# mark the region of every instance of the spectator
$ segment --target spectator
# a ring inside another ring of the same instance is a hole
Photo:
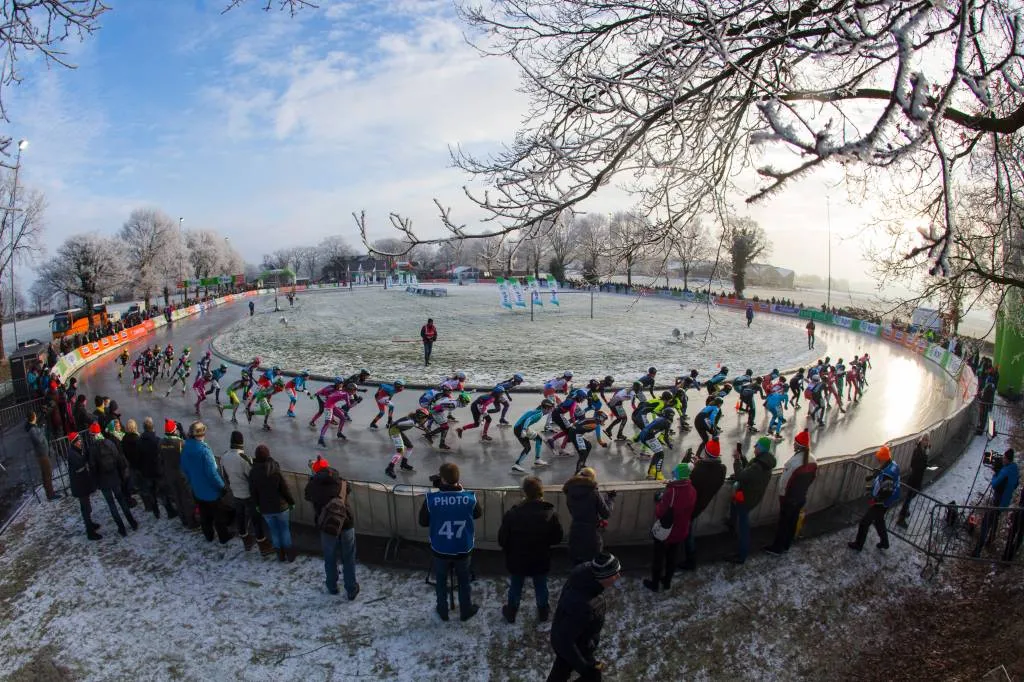
[[[25,428],[27,432],[40,470],[42,483],[47,500],[55,500],[60,499],[60,495],[55,492],[53,487],[52,466],[49,453],[49,445],[46,434],[42,426],[38,424],[38,418],[35,411],[29,411]]]
[[[432,347],[438,338],[438,334],[432,318],[428,318],[426,324],[421,327],[420,335],[422,340],[424,353],[425,363],[426,367],[430,365],[430,359],[432,351]]]
[[[907,521],[910,515],[910,506],[911,502],[923,485],[923,478],[928,465],[928,451],[930,447],[930,438],[928,434],[924,434],[918,440],[911,458],[910,472],[904,481],[906,488],[904,499],[896,524],[905,530],[908,526]]]
[[[342,564],[343,585],[349,602],[354,600],[361,589],[356,581],[355,568],[356,542],[354,524],[348,499],[351,492],[351,485],[342,479],[338,471],[330,466],[325,458],[318,456],[310,465],[313,473],[304,491],[304,496],[314,507],[314,519],[319,530],[325,569],[326,587],[329,594],[338,595],[338,559]]]
[[[123,491],[129,474],[127,462],[116,443],[104,437],[100,430],[99,422],[94,422],[89,428],[91,442],[89,447],[90,465],[94,473],[97,485],[104,498],[118,528],[119,533],[123,538],[128,534],[118,510],[119,505],[132,530],[138,530],[138,524],[133,515]]]
[[[976,430],[976,434],[981,435],[987,426],[988,417],[995,400],[996,388],[995,382],[990,380],[990,375],[982,379],[983,384],[979,394],[979,418]]]
[[[177,514],[172,503],[167,489],[162,480],[159,454],[160,440],[155,433],[154,424],[152,418],[146,417],[143,424],[143,432],[138,441],[137,463],[134,467],[128,462],[135,475],[135,482],[146,511],[152,511],[156,519],[160,519],[159,503],[162,498],[168,518],[174,518]]]
[[[619,582],[621,570],[620,561],[613,555],[601,552],[588,562],[575,566],[562,589],[551,628],[551,644],[556,658],[547,679],[548,682],[567,682],[575,671],[580,681],[599,681],[602,677],[603,664],[595,659],[605,619],[606,607],[603,595],[604,590]]]
[[[200,420],[190,424],[189,437],[184,443],[180,457],[180,469],[188,482],[199,510],[199,521],[204,536],[209,543],[214,540],[214,530],[221,544],[225,544],[232,538],[219,503],[226,492],[227,487],[217,468],[217,464],[211,449],[205,441],[206,427]]]
[[[273,546],[277,553],[279,561],[293,562],[297,555],[292,543],[289,525],[289,511],[294,508],[294,500],[281,473],[279,465],[271,456],[269,447],[261,443],[255,450],[255,458],[249,474],[250,493],[258,511],[267,525]]]
[[[502,607],[502,613],[507,623],[514,623],[519,606],[525,579],[531,577],[534,589],[539,622],[547,622],[550,612],[548,582],[551,559],[551,547],[560,543],[563,537],[563,530],[553,504],[543,500],[543,488],[541,480],[534,476],[528,476],[521,482],[525,500],[515,505],[505,513],[498,534],[498,541],[504,552],[506,567],[510,575],[510,584],[507,603]]]
[[[103,396],[98,395],[94,397],[94,408],[92,420],[98,422],[102,433],[106,428],[108,420],[106,409],[109,400]]]
[[[676,566],[676,556],[680,544],[684,543],[690,531],[692,514],[696,503],[697,493],[690,480],[692,466],[686,462],[681,462],[673,469],[673,480],[667,485],[666,490],[656,496],[657,502],[655,510],[656,530],[660,527],[670,529],[665,538],[653,537],[653,560],[651,570],[651,579],[643,579],[644,586],[653,592],[670,589]]]
[[[221,455],[220,464],[226,476],[228,486],[232,494],[235,519],[239,536],[246,551],[257,545],[264,556],[271,553],[273,548],[264,531],[264,527],[250,492],[249,475],[253,460],[244,452],[244,435],[238,431],[233,431],[230,436],[229,448]]]
[[[697,518],[707,507],[715,497],[724,483],[726,476],[726,467],[720,458],[720,441],[713,440],[708,442],[704,452],[695,465],[690,476],[690,481],[696,492],[696,499],[690,522],[690,527],[684,543],[684,558],[680,567],[685,570],[696,570],[696,545],[693,527]]]
[[[124,432],[120,440],[122,451],[131,470],[136,472],[139,467],[139,451],[141,438],[138,432],[137,422],[133,419],[129,419],[125,425]]]
[[[972,553],[972,557],[979,557],[983,546],[990,546],[994,540],[998,527],[998,521],[1002,508],[1007,508],[1012,504],[1013,494],[1019,484],[1019,470],[1015,458],[1015,453],[1013,449],[1009,449],[1004,452],[1002,460],[1002,465],[993,476],[990,483],[992,494],[989,502],[991,506],[999,508],[987,511],[984,516],[976,545]]]
[[[474,520],[482,514],[474,492],[464,490],[459,481],[460,473],[456,464],[449,462],[441,465],[438,475],[430,479],[437,489],[427,493],[419,512],[419,525],[429,528],[430,543],[433,554],[433,563],[436,592],[436,611],[442,621],[448,621],[449,615],[446,588],[449,570],[453,571],[458,583],[460,621],[467,621],[477,613],[479,606],[472,603],[470,576],[470,558],[474,545],[475,527]]]
[[[786,463],[779,481],[780,508],[778,524],[774,541],[765,551],[774,555],[780,555],[788,551],[796,534],[801,513],[805,505],[809,488],[817,476],[817,462],[809,452],[810,432],[805,429],[794,438],[794,454]]]
[[[165,420],[164,428],[165,436],[159,442],[159,452],[162,477],[166,491],[174,501],[177,513],[184,527],[191,530],[200,528],[196,519],[195,504],[187,481],[182,473],[180,465],[181,455],[184,443],[181,432],[176,422],[172,420]],[[174,518],[169,512],[168,518]]]
[[[1018,496],[1017,509],[1010,513],[1010,521],[1007,536],[1006,545],[1002,559],[1008,562],[1013,560],[1016,553],[1019,549],[1024,539],[1024,491]]]
[[[69,445],[67,456],[70,489],[71,493],[79,502],[81,515],[86,528],[88,539],[93,541],[102,539],[101,535],[97,532],[100,526],[92,521],[91,495],[96,489],[96,482],[89,461],[89,457],[83,449],[83,439],[76,431],[68,435]]]
[[[847,545],[852,549],[861,551],[869,529],[873,524],[879,537],[876,547],[880,549],[889,549],[888,536],[884,517],[889,508],[900,499],[900,473],[898,465],[892,460],[890,450],[886,444],[878,449],[875,456],[881,467],[873,474],[867,478],[871,483],[868,509],[859,524],[856,539]]]
[[[93,420],[92,416],[89,413],[87,406],[87,400],[85,395],[76,395],[74,402],[74,407],[72,413],[75,431],[79,433],[87,433],[89,426]]]
[[[771,452],[772,439],[763,436],[754,444],[754,459],[748,461],[742,454],[739,444],[734,459],[733,494],[730,509],[730,524],[737,536],[737,554],[729,560],[734,563],[743,564],[749,555],[750,541],[749,515],[761,501],[765,493],[776,463],[775,458]]]
[[[595,470],[585,466],[580,472],[567,480],[563,487],[567,507],[571,517],[568,541],[569,556],[574,566],[591,560],[602,551],[603,545],[601,531],[606,525],[614,506],[615,490],[605,494],[599,493]]]

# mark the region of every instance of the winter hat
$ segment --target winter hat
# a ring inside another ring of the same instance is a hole
[[[686,462],[680,462],[673,470],[673,475],[676,480],[686,480],[690,478],[692,468],[690,464]]]
[[[581,469],[578,475],[592,480],[596,480],[596,472],[593,468],[589,467],[585,467]]]
[[[761,437],[756,441],[755,445],[755,449],[764,452],[769,452],[771,451],[773,440],[767,437]]]
[[[601,552],[591,560],[590,565],[592,571],[595,578],[599,580],[613,577],[621,572],[621,565],[619,560],[612,554],[605,552]]]
[[[796,435],[794,441],[796,445],[809,450],[810,440],[810,436],[809,431],[805,429]]]
[[[164,428],[165,434],[172,434],[176,433],[177,429],[176,424],[172,419],[165,420]]]
[[[880,462],[887,462],[891,460],[891,453],[889,448],[887,445],[883,445],[876,451],[875,455],[876,459]]]
[[[101,434],[101,429],[99,423],[93,420],[89,427],[89,433],[94,434]]]
[[[709,440],[705,447],[707,454],[711,456],[716,458],[720,457],[721,450],[719,441],[715,440]]]
[[[108,406],[107,411],[110,415],[120,416],[118,411],[119,407],[117,401],[111,401]]]
[[[231,433],[230,440],[230,446],[232,449],[241,448],[244,446],[244,438],[241,432],[236,430]]]
[[[67,434],[68,442],[73,444],[75,441],[80,439],[80,433],[73,431]]]
[[[310,463],[310,467],[313,473],[317,473],[322,470],[329,468],[329,463],[322,455],[318,455],[317,458]]]

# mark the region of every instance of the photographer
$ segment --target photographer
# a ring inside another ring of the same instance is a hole
[[[605,494],[599,493],[595,470],[587,466],[576,475],[570,478],[563,486],[567,507],[572,519],[569,531],[568,543],[569,555],[574,566],[591,560],[603,550],[603,543],[600,531],[607,523],[613,509],[616,492],[612,491]]]
[[[907,520],[911,514],[909,510],[911,502],[923,485],[923,478],[928,465],[928,451],[930,447],[930,437],[925,433],[918,441],[911,458],[910,472],[905,481],[906,487],[905,497],[898,516],[897,525],[904,529],[908,527]]]
[[[480,517],[482,513],[474,493],[463,489],[459,482],[460,473],[456,464],[450,462],[441,465],[439,474],[431,477],[431,482],[438,489],[427,494],[419,513],[419,525],[429,528],[430,543],[434,558],[433,562],[436,586],[436,610],[442,621],[449,621],[446,586],[449,569],[453,569],[458,582],[460,621],[467,621],[477,613],[479,606],[472,603],[470,579],[470,556],[474,546],[474,520]]]
[[[1018,465],[1015,461],[1015,453],[1013,449],[1007,449],[1002,457],[1001,466],[997,466],[994,460],[990,466],[995,471],[990,483],[992,494],[989,503],[992,507],[1006,508],[1011,505],[1014,492],[1019,484],[1019,474]],[[994,509],[986,512],[983,519],[977,543],[972,553],[972,557],[979,558],[983,546],[991,545],[997,532],[1000,513],[1000,509]]]
[[[888,535],[884,517],[889,508],[899,500],[901,492],[899,466],[892,460],[889,447],[883,444],[874,455],[882,467],[866,480],[871,481],[869,507],[859,524],[856,539],[847,545],[852,549],[861,551],[867,536],[868,530],[873,524],[879,537],[876,548],[889,549]]]
[[[739,443],[734,457],[733,494],[730,509],[730,519],[729,524],[734,530],[737,536],[737,554],[729,560],[733,563],[743,564],[749,555],[750,543],[750,533],[749,520],[750,512],[762,501],[777,461],[771,451],[773,443],[772,438],[762,437],[755,443],[753,460],[747,460],[743,455]]]

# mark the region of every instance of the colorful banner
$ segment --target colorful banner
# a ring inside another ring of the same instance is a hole
[[[518,278],[512,277],[514,278],[509,278],[514,303],[516,307],[525,308],[526,305],[524,293],[522,285]]]
[[[538,306],[543,306],[543,303],[540,297],[539,286],[537,279],[531,275],[526,278],[527,287],[530,292],[533,305]]]
[[[498,277],[496,280],[500,296],[500,305],[505,308],[511,310],[512,306],[510,296],[508,284],[504,278]]]
[[[558,284],[553,275],[549,274],[547,276],[547,284],[551,295],[550,302],[552,305],[559,306],[558,295]]]

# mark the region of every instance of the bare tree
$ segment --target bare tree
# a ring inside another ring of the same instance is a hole
[[[90,310],[95,303],[124,284],[128,278],[121,242],[115,238],[89,233],[70,237],[63,242],[54,256],[40,267],[39,276],[52,290],[81,298],[84,302],[86,310]],[[94,326],[91,314],[89,320],[90,329]]]
[[[679,269],[683,279],[684,289],[688,289],[688,280],[696,265],[711,260],[714,254],[712,242],[710,233],[705,229],[700,219],[696,218],[685,221],[679,228],[671,242],[671,255],[679,261]]]
[[[767,257],[771,252],[771,244],[764,231],[753,219],[746,217],[729,217],[723,229],[723,242],[728,250],[731,261],[732,279],[736,296],[742,296],[745,288],[745,275],[747,267],[762,255]]]
[[[610,219],[608,227],[608,240],[605,251],[614,270],[624,266],[627,279],[627,286],[632,286],[632,276],[635,266],[644,259],[652,243],[661,241],[661,237],[654,237],[652,226],[645,216],[636,211],[616,212]]]
[[[602,258],[606,250],[609,236],[608,231],[608,219],[602,215],[586,215],[578,220],[578,252],[582,267],[584,279],[593,285],[600,282]]]
[[[28,291],[29,297],[36,314],[43,314],[45,308],[49,307],[56,292],[52,288],[48,283],[41,279],[37,279],[31,286]]]
[[[541,265],[549,253],[548,240],[539,236],[523,241],[520,247],[520,251],[525,261],[527,270],[533,273],[535,277],[539,278]]]
[[[11,268],[36,258],[42,251],[42,240],[45,203],[43,195],[37,191],[20,188],[14,197],[10,196],[14,189],[13,173],[7,173],[0,180],[0,204],[4,212],[0,227],[0,280],[9,287]],[[6,357],[3,347],[2,326],[6,312],[15,313],[12,305],[0,310],[0,358]]]
[[[255,2],[248,0],[229,0],[226,6],[222,11],[222,14],[243,6],[249,4],[259,5],[264,12],[271,12],[276,4],[280,11],[287,11],[293,16],[303,9],[312,8],[316,8],[319,6],[310,0],[259,0]]]
[[[150,307],[152,296],[166,284],[164,262],[176,241],[178,225],[170,216],[155,208],[135,209],[121,228],[119,235],[124,245],[125,253],[130,266],[131,284],[136,294],[142,296],[146,309]]]
[[[577,244],[578,232],[574,214],[567,212],[559,215],[545,235],[551,257],[549,263],[549,270],[556,280],[564,282],[566,266],[574,259],[577,252]]]

